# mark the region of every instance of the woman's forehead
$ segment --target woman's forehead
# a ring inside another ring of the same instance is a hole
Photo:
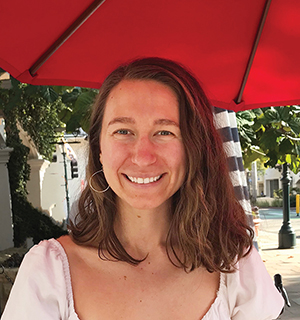
[[[143,113],[151,116],[151,112],[160,113],[162,118],[167,114],[172,114],[176,113],[176,119],[178,116],[178,100],[173,90],[166,85],[154,80],[123,80],[111,91],[106,102],[104,117],[110,116],[119,117],[132,117],[136,114]]]

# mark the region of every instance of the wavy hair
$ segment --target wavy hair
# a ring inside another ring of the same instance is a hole
[[[183,268],[188,272],[203,265],[208,271],[233,272],[235,264],[239,259],[248,254],[252,245],[253,231],[248,225],[247,219],[243,208],[235,197],[226,158],[221,139],[215,127],[212,107],[202,88],[194,76],[179,64],[169,60],[158,58],[143,58],[121,65],[108,76],[101,87],[93,109],[89,134],[89,155],[86,175],[88,180],[94,172],[102,169],[99,159],[101,146],[99,141],[106,102],[111,90],[123,80],[154,80],[166,85],[176,94],[179,104],[180,125],[181,133],[186,155],[186,174],[185,181],[177,192],[172,196],[172,217],[167,239],[167,253],[171,262],[175,265]],[[110,189],[104,193],[97,193],[87,184],[79,200],[78,207],[78,214],[74,222],[69,226],[73,240],[80,245],[98,246],[99,258],[109,260],[124,261],[136,265],[143,260],[138,260],[128,254],[116,236],[114,229],[114,221],[116,213],[116,194]],[[103,190],[108,186],[104,176],[102,172],[93,178],[93,185],[96,189]]]

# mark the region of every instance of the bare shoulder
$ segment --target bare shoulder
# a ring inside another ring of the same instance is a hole
[[[70,235],[66,235],[59,238],[56,240],[60,243],[64,250],[68,258],[69,264],[72,272],[72,268],[74,265],[80,265],[80,262],[87,261],[91,259],[96,259],[98,260],[97,248],[91,247],[89,246],[79,245],[75,243]]]
[[[67,235],[63,236],[62,236],[59,238],[57,240],[63,248],[68,257],[69,257],[69,255],[75,252],[76,252],[76,247],[80,247],[72,240],[71,236]]]
[[[64,235],[57,239],[58,242],[66,249],[70,249],[74,247],[75,246],[77,246],[73,241],[70,235]]]
[[[82,251],[82,247],[78,245],[73,241],[71,236],[70,235],[66,235],[57,239],[58,242],[60,243],[64,250],[67,256],[68,256],[69,264],[73,264],[72,263],[73,258],[77,258],[75,257]]]

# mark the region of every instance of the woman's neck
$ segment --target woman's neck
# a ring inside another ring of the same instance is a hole
[[[163,250],[165,252],[167,234],[168,234],[170,223],[170,201],[157,208],[151,209],[137,209],[131,207],[126,203],[119,201],[118,204],[118,211],[115,222],[115,231],[117,236],[125,249],[129,254],[138,259],[144,258],[148,254]]]

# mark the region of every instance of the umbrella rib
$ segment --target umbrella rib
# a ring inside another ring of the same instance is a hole
[[[36,74],[37,72],[40,68],[59,48],[73,33],[75,33],[78,28],[105,2],[105,0],[96,0],[76,19],[52,45],[38,58],[34,64],[30,67],[29,72],[33,78]]]
[[[267,0],[265,6],[262,16],[257,33],[255,39],[251,52],[248,62],[246,70],[244,74],[243,80],[237,97],[235,101],[237,105],[238,104],[242,102],[242,97],[247,81],[252,65],[257,49],[264,26],[272,0]]]

